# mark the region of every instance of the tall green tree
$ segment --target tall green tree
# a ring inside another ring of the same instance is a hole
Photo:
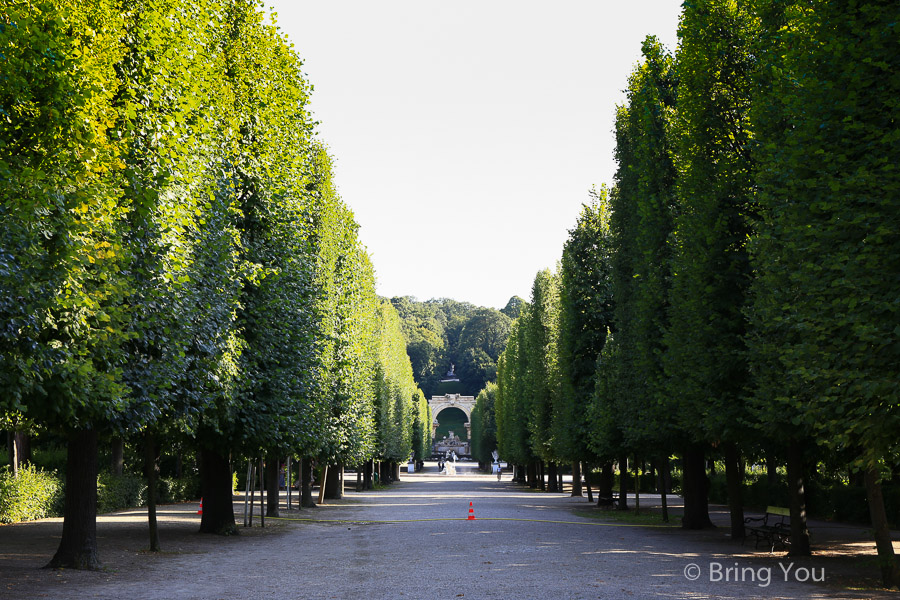
[[[389,301],[381,301],[378,311],[377,358],[375,370],[375,419],[377,431],[376,453],[379,458],[390,463],[404,462],[412,455],[413,447],[412,433],[415,417],[413,399],[417,391],[403,335],[399,316]]]
[[[672,399],[681,431],[688,433],[685,461],[685,528],[710,526],[707,507],[707,485],[702,456],[713,442],[724,449],[730,501],[732,538],[743,538],[740,445],[745,436],[748,376],[744,337],[748,326],[743,311],[753,274],[746,249],[755,216],[750,148],[752,137],[749,112],[756,59],[752,50],[757,21],[747,5],[714,0],[686,4],[679,27],[678,73],[678,109],[675,122],[678,211],[675,221],[672,289],[666,345],[667,395]]]
[[[498,386],[493,382],[489,382],[485,388],[478,394],[472,414],[471,428],[472,444],[472,457],[482,465],[487,465],[493,461],[492,452],[497,449],[497,429],[495,409],[496,398]]]
[[[590,203],[583,206],[575,227],[569,231],[569,236],[564,246],[559,275],[559,359],[560,389],[554,398],[552,427],[556,454],[571,462],[591,461],[596,458],[590,447],[591,430],[588,410],[594,394],[597,362],[613,322],[613,292],[611,275],[612,243],[608,190],[604,187],[598,192],[592,190]]]
[[[109,2],[83,3],[65,1],[9,4],[0,18],[0,77],[4,81],[0,95],[0,277],[0,357],[0,379],[5,389],[0,411],[15,414],[58,431],[69,442],[63,534],[51,565],[93,569],[99,566],[96,542],[97,433],[107,428],[115,415],[129,410],[121,377],[121,346],[127,339],[122,299],[128,292],[127,280],[119,275],[125,264],[121,225],[129,210],[121,200],[121,149],[114,131],[117,114],[113,100],[121,87],[115,69],[124,54],[120,41],[123,23],[116,6]]]
[[[762,217],[751,257],[760,277],[755,281],[752,310],[751,358],[759,390],[755,403],[761,420],[777,415],[788,431],[807,431],[828,447],[849,450],[852,468],[863,471],[884,585],[900,586],[900,572],[890,539],[879,483],[891,465],[897,465],[900,398],[896,388],[898,358],[896,298],[900,295],[897,278],[885,275],[898,272],[900,251],[896,234],[900,209],[897,132],[900,56],[895,28],[898,11],[894,3],[869,1],[849,3],[758,3],[766,30],[759,53],[765,63],[752,116],[760,139],[756,146],[758,197]]]
[[[527,378],[523,320],[529,309],[526,303],[521,315],[513,324],[507,345],[498,362],[498,385],[495,402],[495,415],[497,426],[497,437],[499,453],[502,459],[521,468],[534,462],[534,455],[530,441],[529,423],[530,405],[527,387]]]

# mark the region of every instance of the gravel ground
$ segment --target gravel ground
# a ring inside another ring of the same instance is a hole
[[[584,499],[530,491],[492,476],[475,474],[462,462],[457,477],[438,476],[430,464],[424,474],[402,475],[404,481],[379,492],[347,493],[345,499],[302,511],[282,511],[284,519],[266,521],[266,528],[242,529],[242,536],[226,538],[196,534],[199,521],[195,503],[160,507],[162,554],[147,553],[145,513],[136,509],[99,517],[98,532],[103,571],[91,572],[41,570],[55,550],[61,530],[60,518],[0,527],[0,598],[152,599],[403,598],[567,598],[785,598],[898,598],[892,593],[838,591],[834,582],[871,559],[840,556],[843,543],[859,552],[858,527],[832,531],[834,551],[817,558],[796,560],[754,551],[727,540],[722,531],[687,532],[674,528],[651,528],[585,516],[591,509]],[[807,575],[825,583],[798,582]],[[642,507],[659,499],[641,497]],[[467,520],[470,501],[476,520]],[[242,500],[234,505],[242,512]]]

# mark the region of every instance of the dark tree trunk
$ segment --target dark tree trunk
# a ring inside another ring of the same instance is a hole
[[[300,483],[301,491],[301,508],[311,508],[316,506],[312,497],[312,460],[308,457],[303,457],[301,460],[301,479]]]
[[[18,469],[31,460],[30,440],[28,434],[23,432],[12,431],[7,434],[7,444],[9,455],[9,461],[15,478],[18,474]]]
[[[743,503],[742,496],[743,470],[739,451],[735,443],[725,443],[724,448],[724,456],[726,471],[726,480],[731,522],[731,538],[735,540],[743,540],[745,536]]]
[[[614,478],[613,465],[611,461],[608,461],[602,464],[598,485],[598,505],[602,502],[604,498],[611,498],[613,493],[614,483]]]
[[[98,467],[97,450],[97,433],[93,430],[79,430],[70,435],[67,446],[66,483],[63,530],[59,547],[47,567],[95,570],[100,568],[96,534],[97,484]]]
[[[555,462],[548,462],[547,468],[548,474],[548,492],[557,492],[561,491],[558,486],[558,479],[557,466]]]
[[[546,474],[546,463],[541,459],[538,463],[538,486],[541,491],[547,491]]]
[[[369,490],[373,489],[373,480],[372,476],[373,472],[373,462],[374,461],[370,460],[365,463],[364,470],[364,489]]]
[[[200,453],[201,495],[203,503],[203,513],[201,517],[200,532],[222,535],[238,535],[238,530],[235,523],[233,503],[232,474],[228,458],[219,452],[206,448],[201,448]]]
[[[709,484],[706,471],[706,465],[703,446],[693,445],[688,447],[684,454],[683,467],[684,511],[682,527],[686,529],[701,529],[714,527],[709,517],[708,502],[708,490]]]
[[[641,483],[640,475],[641,461],[638,461],[635,457],[634,472],[634,479],[635,501],[635,514],[640,514],[640,481]]]
[[[531,489],[535,489],[538,487],[537,476],[537,465],[536,461],[531,461],[527,466],[527,476],[528,484]]]
[[[149,551],[154,552],[160,551],[160,545],[157,518],[157,510],[159,464],[156,440],[152,432],[148,430],[143,433],[144,451],[144,471],[147,482],[147,508],[149,532]]]
[[[789,556],[810,556],[811,552],[806,513],[805,488],[805,468],[802,448],[798,442],[791,440],[788,446],[787,469],[787,476],[789,489],[791,521],[791,546]]]
[[[342,466],[339,464],[329,466],[325,483],[325,498],[334,500],[342,498],[340,477],[341,477]]]
[[[619,459],[619,501],[617,507],[618,510],[627,510],[628,508],[627,502],[628,482],[627,457],[622,455]]]
[[[276,457],[276,453],[268,452],[265,464],[266,515],[268,517],[279,517],[280,492],[279,489],[279,475],[280,459]]]
[[[669,519],[667,503],[667,481],[669,470],[669,460],[668,456],[663,456],[660,460],[660,466],[658,470],[658,482],[657,486],[661,499],[661,513],[663,522],[669,523]]]
[[[593,503],[593,494],[591,486],[592,482],[591,483],[592,467],[590,464],[585,463],[583,466],[584,476],[584,482],[587,493],[587,498],[589,503]]]
[[[124,466],[124,438],[120,436],[115,436],[111,442],[111,455],[110,470],[112,474],[121,476],[123,474]]]
[[[581,463],[577,461],[572,464],[572,488],[571,497],[582,497],[583,495]]]
[[[891,533],[885,508],[881,484],[878,473],[873,470],[869,470],[864,473],[867,496],[878,556],[878,563],[881,571],[884,587],[900,587],[900,565],[894,552]]]
[[[380,476],[382,483],[386,485],[392,483],[391,463],[387,461],[383,461],[379,463],[380,467]]]
[[[777,488],[777,464],[775,460],[775,452],[770,448],[766,450],[765,458],[766,468],[766,488],[768,503],[773,504],[772,500],[775,496],[775,491]]]

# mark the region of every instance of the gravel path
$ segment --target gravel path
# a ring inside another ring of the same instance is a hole
[[[62,523],[57,519],[0,528],[0,598],[169,599],[363,598],[368,599],[425,598],[683,598],[878,598],[877,593],[839,593],[828,586],[828,568],[771,555],[747,553],[718,534],[694,534],[675,528],[636,527],[582,516],[587,501],[566,495],[533,492],[462,468],[456,478],[429,474],[402,475],[404,481],[380,492],[347,493],[344,500],[301,511],[283,511],[287,519],[267,520],[266,528],[243,529],[240,537],[224,538],[195,534],[199,521],[194,504],[161,507],[163,554],[150,555],[140,549],[146,546],[145,513],[131,510],[100,518],[98,526],[104,571],[93,573],[39,570],[55,550]],[[824,569],[825,584],[796,581],[805,576],[820,578]],[[466,520],[471,501],[476,520]]]

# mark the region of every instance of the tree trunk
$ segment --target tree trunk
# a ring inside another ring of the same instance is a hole
[[[120,436],[115,436],[111,442],[111,457],[110,470],[112,474],[119,476],[123,475],[124,465],[124,438]]]
[[[335,500],[342,498],[340,481],[340,477],[342,468],[339,464],[329,466],[325,483],[325,498]]]
[[[266,515],[268,517],[280,517],[279,511],[280,497],[279,475],[280,459],[276,457],[276,453],[268,452],[265,464]]]
[[[602,502],[605,497],[607,499],[612,497],[614,485],[614,480],[613,465],[611,461],[608,461],[602,464],[600,476],[598,484],[598,506]]]
[[[159,465],[156,440],[152,432],[146,430],[143,435],[144,449],[144,470],[147,481],[147,508],[149,532],[149,550],[157,553],[160,549],[156,506],[157,508]]]
[[[788,446],[787,474],[790,502],[791,538],[791,547],[788,556],[807,556],[811,555],[809,532],[807,527],[805,499],[805,471],[802,448],[798,442],[791,440]]]
[[[301,508],[311,508],[316,506],[312,498],[312,460],[308,457],[303,457],[301,460],[301,479],[300,483],[301,489]]]
[[[726,479],[731,525],[731,540],[743,540],[745,536],[743,503],[742,496],[743,471],[740,459],[740,452],[735,443],[725,443],[724,448],[724,457],[726,472]]]
[[[15,432],[8,432],[7,437],[7,444],[9,456],[9,462],[11,466],[12,472],[14,478],[18,478],[19,458],[18,447],[16,443]]]
[[[667,478],[669,471],[669,461],[668,456],[663,456],[660,461],[660,466],[658,470],[658,482],[657,486],[661,499],[661,513],[663,522],[668,523],[669,519],[667,503]]]
[[[364,468],[364,489],[369,490],[373,489],[373,480],[372,476],[373,472],[373,462],[374,461],[370,460],[365,463]]]
[[[538,488],[537,475],[537,465],[536,461],[530,461],[527,466],[527,479],[529,488],[534,489]]]
[[[617,510],[628,510],[627,500],[628,482],[627,457],[622,455],[619,459],[619,473],[620,477],[619,486],[619,500]]]
[[[14,431],[8,432],[8,448],[11,466],[14,478],[18,476],[18,469],[31,460],[30,439],[28,434],[24,432]]]
[[[550,461],[552,462],[548,462],[547,468],[548,474],[548,492],[557,492],[561,491],[558,486],[558,482],[557,463]]]
[[[68,568],[94,570],[101,568],[97,548],[96,525],[98,461],[97,456],[97,433],[93,430],[78,430],[69,436],[67,448],[66,477],[66,485],[63,529],[60,543],[56,553],[47,566],[51,568]]]
[[[542,459],[538,463],[538,486],[541,491],[547,491],[546,472],[546,464]]]
[[[587,498],[589,503],[593,503],[593,495],[591,485],[591,480],[592,468],[590,464],[585,463],[583,466],[584,476],[584,482],[587,493]]]
[[[900,565],[894,552],[890,529],[884,503],[881,484],[877,471],[869,469],[865,473],[865,481],[867,496],[878,556],[878,563],[881,571],[884,587],[900,587]]]
[[[641,461],[638,461],[635,457],[634,474],[635,504],[635,514],[640,514],[640,473]]]
[[[706,464],[703,447],[698,445],[690,445],[684,453],[683,463],[684,513],[682,527],[686,529],[701,529],[714,527],[709,517],[708,502],[708,491],[709,483],[706,472]]]
[[[232,474],[228,458],[217,451],[201,447],[200,454],[201,495],[203,502],[203,513],[201,517],[200,532],[222,535],[238,535],[238,530],[235,523],[233,503]]]
[[[579,461],[575,461],[572,466],[572,488],[571,497],[582,497],[583,495],[581,464]]]

